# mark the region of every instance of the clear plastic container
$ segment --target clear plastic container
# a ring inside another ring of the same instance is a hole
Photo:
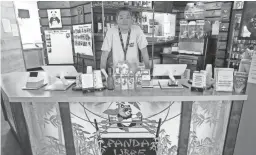
[[[180,39],[188,38],[188,25],[187,21],[183,20],[185,21],[181,20],[183,21],[180,21],[180,36],[179,34]]]
[[[188,38],[192,39],[196,37],[196,22],[195,21],[191,21],[190,23],[189,21],[188,28]]]
[[[194,19],[193,10],[194,12],[194,3],[187,3],[186,7],[185,8],[184,15],[185,19]]]

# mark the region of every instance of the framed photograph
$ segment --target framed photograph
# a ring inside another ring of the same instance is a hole
[[[256,40],[256,12],[255,10],[256,6],[256,2],[254,1],[246,1],[245,3],[244,1],[244,6],[240,29],[239,36],[240,39],[251,40]]]
[[[62,24],[61,17],[60,9],[49,9],[51,10],[47,10],[49,25],[50,28],[62,28]]]

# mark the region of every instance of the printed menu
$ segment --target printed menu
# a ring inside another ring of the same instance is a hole
[[[75,53],[81,53],[87,55],[93,56],[92,45],[92,31],[91,24],[85,24],[83,25],[75,25],[74,24],[73,29],[74,45]]]
[[[228,91],[232,92],[233,90],[233,77],[234,69],[230,68],[217,68],[217,70],[216,75],[217,73],[216,80],[216,91]]]

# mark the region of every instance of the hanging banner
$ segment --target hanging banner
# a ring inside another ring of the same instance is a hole
[[[85,24],[83,25],[75,25],[74,24],[73,29],[74,45],[75,53],[79,53],[91,56],[93,56],[92,45],[92,31],[91,24]]]
[[[71,31],[69,30],[46,30],[45,33],[45,38],[47,52],[49,65],[50,64],[73,64],[73,55],[72,48],[71,35]]]

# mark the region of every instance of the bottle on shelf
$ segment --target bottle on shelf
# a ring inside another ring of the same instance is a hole
[[[108,31],[110,29],[111,25],[110,21],[110,17],[108,16],[106,16],[106,21],[105,21],[107,29]]]
[[[233,62],[230,62],[230,64],[229,68],[233,68],[234,66],[233,67]]]
[[[142,1],[142,7],[147,7],[147,1]]]
[[[113,73],[111,72],[113,72],[112,68],[108,68],[108,72],[107,85],[108,90],[114,90],[115,87],[114,82]]]
[[[234,60],[234,53],[232,51],[230,58],[230,60]]]
[[[114,17],[112,14],[110,17],[110,27],[114,27],[115,26]]]
[[[97,24],[97,29],[98,27],[97,33],[102,33],[103,31],[103,26],[102,22],[101,17],[98,17]]]

